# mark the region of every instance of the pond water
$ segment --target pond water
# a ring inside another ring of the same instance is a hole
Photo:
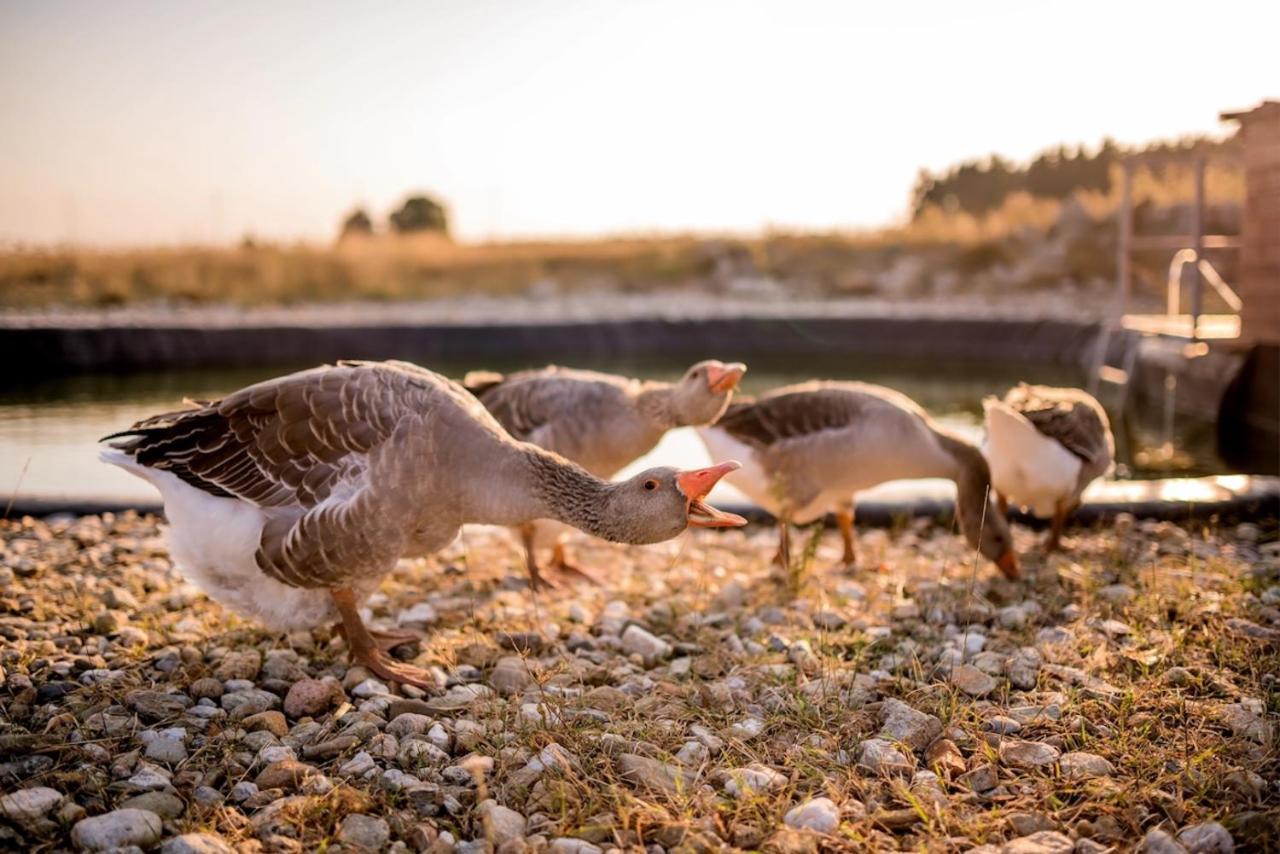
[[[81,375],[0,388],[0,500],[10,496],[87,501],[156,501],[157,495],[148,484],[98,460],[98,439],[159,411],[178,408],[184,398],[213,399],[245,385],[289,371],[288,367],[247,370],[118,375]],[[914,398],[943,423],[979,442],[981,438],[981,400],[987,394],[1000,394],[1020,379],[1053,384],[1079,384],[1080,378],[1068,372],[1045,370],[1019,373],[1016,366],[923,366],[842,363],[833,365],[805,365],[806,369],[750,369],[742,387],[749,394],[815,376],[870,381],[893,387]],[[1173,448],[1159,448],[1158,431],[1145,426],[1150,419],[1140,419],[1121,444],[1120,476],[1151,477],[1219,473],[1223,471],[1202,435],[1190,432],[1176,438]],[[657,463],[688,467],[708,464],[708,456],[693,430],[683,429],[670,432],[655,450],[626,470],[632,472]],[[637,376],[674,380],[684,366],[614,363],[587,366]],[[909,484],[888,484],[876,490],[881,498],[947,493],[950,483],[922,481]],[[453,377],[477,366],[436,364],[431,367]],[[731,487],[722,487],[713,497],[723,502],[743,500]],[[496,370],[513,370],[524,365],[488,365]]]

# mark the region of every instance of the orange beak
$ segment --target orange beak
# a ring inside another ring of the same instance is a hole
[[[707,379],[709,390],[714,394],[725,393],[736,389],[740,380],[747,370],[744,363],[733,363],[729,364],[713,363],[707,368]]]
[[[689,526],[710,528],[727,527],[738,527],[746,524],[747,520],[738,515],[721,511],[707,504],[703,500],[722,477],[741,467],[736,461],[728,461],[706,468],[681,472],[676,477],[677,486],[688,500],[687,509]]]
[[[1020,577],[1020,569],[1017,557],[1013,550],[1011,549],[1006,551],[997,559],[996,564],[1004,576],[1008,579],[1015,580]]]

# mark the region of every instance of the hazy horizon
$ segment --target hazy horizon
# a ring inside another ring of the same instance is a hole
[[[0,6],[0,243],[135,245],[233,242],[248,234],[266,240],[330,240],[344,214],[361,204],[379,221],[410,191],[425,191],[449,204],[455,231],[463,239],[874,227],[904,216],[916,172],[995,152],[1018,161],[1058,143],[1096,145],[1105,135],[1129,144],[1196,133],[1224,133],[1217,113],[1280,95],[1272,41],[1280,25],[1280,10],[1227,2],[1206,17],[1198,4],[1027,4],[991,1],[957,15],[952,5],[932,1],[884,9],[832,3],[656,3],[608,7],[585,2],[384,3],[358,11],[337,3],[225,4],[198,9],[146,0],[90,5],[56,0]]]

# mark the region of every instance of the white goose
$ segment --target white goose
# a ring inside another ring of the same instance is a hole
[[[835,510],[844,543],[844,561],[850,566],[856,561],[853,526],[855,493],[889,480],[940,477],[954,480],[957,485],[957,517],[965,538],[1009,578],[1017,578],[1019,569],[1007,523],[990,505],[990,478],[986,461],[976,446],[938,425],[912,400],[891,389],[860,382],[813,382],[777,389],[755,399],[733,403],[717,423],[697,430],[713,457],[731,451],[745,463],[727,480],[779,519],[779,553],[784,565],[789,564],[789,523],[805,524]]]
[[[1079,389],[1032,386],[1024,383],[1008,391],[1002,401],[992,396],[983,401],[987,435],[982,449],[988,460],[1000,510],[1005,513],[1010,504],[1029,511],[1037,516],[1053,519],[1046,546],[1051,551],[1060,548],[1062,530],[1066,517],[1078,506],[1085,487],[1108,470],[1114,458],[1114,440],[1105,411],[1096,399]]]
[[[403,634],[381,636],[364,626],[357,609],[402,556],[427,555],[449,544],[464,523],[515,525],[539,518],[553,518],[608,540],[638,544],[668,540],[690,527],[720,527],[746,524],[742,518],[713,509],[702,500],[736,462],[685,472],[656,467],[623,482],[607,483],[560,456],[509,436],[470,393],[442,376],[408,363],[343,362],[258,383],[219,400],[156,416],[106,438],[117,441],[101,457],[152,483],[161,492],[169,525],[169,547],[176,566],[214,599],[279,631],[339,620],[353,658],[383,678],[426,687],[433,684],[424,672],[391,659],[384,651],[408,638]]]

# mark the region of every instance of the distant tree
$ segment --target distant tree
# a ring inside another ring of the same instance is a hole
[[[351,237],[364,237],[371,236],[373,232],[373,224],[372,220],[363,208],[357,208],[344,219],[341,227],[339,240]]]
[[[389,218],[392,229],[401,234],[425,231],[437,232],[447,236],[448,232],[447,214],[443,206],[434,200],[424,195],[414,195],[407,198],[399,209],[391,213]]]

